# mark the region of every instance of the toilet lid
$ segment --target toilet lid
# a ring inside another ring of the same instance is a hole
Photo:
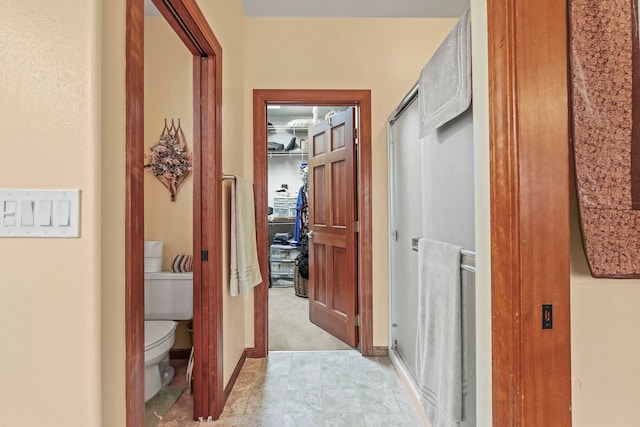
[[[160,345],[168,339],[170,339],[176,327],[177,323],[173,321],[145,321],[145,352]]]

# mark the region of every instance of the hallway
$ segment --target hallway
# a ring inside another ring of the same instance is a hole
[[[164,427],[231,426],[293,426],[354,426],[371,427],[396,426],[417,427],[421,424],[389,359],[385,357],[364,358],[355,350],[317,352],[271,352],[267,359],[247,359],[238,378],[220,419],[212,423],[185,422],[185,417],[170,411],[160,425]]]

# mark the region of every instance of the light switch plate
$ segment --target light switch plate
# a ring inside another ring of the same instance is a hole
[[[0,189],[0,237],[64,237],[71,238],[80,236],[80,190],[34,190],[12,189]]]

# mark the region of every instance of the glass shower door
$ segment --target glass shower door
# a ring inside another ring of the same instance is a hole
[[[417,252],[412,250],[412,238],[422,236],[422,215],[421,149],[418,136],[419,124],[419,110],[417,100],[414,100],[391,127],[393,171],[390,193],[392,233],[391,255],[391,293],[390,298],[391,332],[390,341],[398,356],[402,359],[415,381],[416,375],[416,330],[417,308],[416,300],[418,293],[418,265]]]

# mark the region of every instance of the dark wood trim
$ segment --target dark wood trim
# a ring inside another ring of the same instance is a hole
[[[359,337],[360,341],[360,350],[363,356],[375,356],[373,341],[373,288],[372,265],[373,261],[372,248],[372,153],[371,104],[371,91],[364,91],[358,101],[359,115],[358,176],[358,219],[360,228],[358,246],[358,298],[360,321]]]
[[[570,337],[569,310],[569,128],[567,62],[567,3],[550,0],[533,3],[522,0],[488,0],[488,7],[491,207],[492,330],[493,426],[571,425]],[[548,331],[541,328],[541,304],[553,304],[554,327]]]
[[[358,196],[360,229],[358,247],[359,254],[358,265],[358,273],[360,328],[360,350],[363,355],[370,356],[374,354],[373,343],[372,267],[371,180],[372,175],[371,154],[371,90],[317,90],[271,89],[265,90],[255,89],[253,93],[253,150],[257,244],[259,249],[268,247],[267,214],[267,136],[266,131],[267,103],[306,105],[355,105],[359,107],[359,124],[358,183],[359,187]],[[249,357],[265,357],[268,352],[268,281],[264,282],[254,288],[254,318],[255,336],[254,348],[248,352]],[[262,277],[268,277],[268,263],[266,251],[257,251]]]
[[[265,357],[260,355],[259,355],[255,348],[256,347],[245,348],[246,357],[249,358],[258,358]]]
[[[194,254],[200,254],[202,250],[209,250],[209,262],[203,263],[198,256],[194,256],[194,419],[211,416],[215,419],[219,417],[226,401],[223,384],[222,312],[222,208],[221,123],[222,81],[222,50],[204,16],[194,0],[153,0],[155,5],[194,56],[193,66],[194,100],[194,203],[193,216]],[[144,345],[143,250],[144,232],[143,153],[144,149],[143,132],[144,123],[143,106],[143,31],[144,21],[142,0],[127,0],[127,36],[126,57],[127,61],[126,154],[126,230],[125,243],[126,275],[125,279],[126,297],[126,363],[127,427],[136,427],[144,424]]]
[[[247,356],[247,349],[245,349],[241,355],[231,376],[227,385],[224,390],[225,398],[225,402],[229,396],[232,391],[237,379],[246,360]]]
[[[204,277],[202,291],[203,306],[200,327],[203,333],[202,351],[208,355],[209,363],[203,366],[203,380],[208,388],[208,392],[203,392],[203,413],[218,419],[224,407],[223,360],[223,325],[222,321],[223,305],[222,294],[224,290],[222,282],[222,185],[221,120],[220,114],[221,96],[221,58],[219,54],[215,57],[201,58],[203,96],[202,100],[203,120],[201,124],[203,139],[210,142],[203,149],[202,159],[203,163],[203,181],[208,182],[201,195],[202,202],[201,249],[209,251],[209,260],[201,263]]]
[[[176,348],[178,349],[174,349],[170,350],[170,359],[190,359],[191,349],[187,348]]]
[[[256,217],[256,237],[257,247],[265,250],[258,250],[258,260],[263,281],[260,285],[254,287],[254,346],[248,353],[250,357],[258,358],[267,356],[268,348],[268,260],[266,252],[268,245],[268,216],[266,208],[268,203],[267,151],[266,144],[267,133],[264,125],[267,116],[266,105],[268,100],[261,91],[254,90],[253,97],[253,142],[254,194]]]
[[[388,347],[378,346],[374,346],[372,352],[371,356],[378,357],[384,357],[388,356]]]
[[[510,29],[504,24],[505,15],[511,15],[510,4],[494,0],[488,3],[489,31],[489,69],[494,71],[490,73],[489,89],[490,93],[490,129],[491,193],[492,307],[492,332],[493,426],[517,426],[522,413],[520,401],[521,356],[519,322],[519,315],[520,286],[507,287],[509,283],[519,284],[519,245],[517,152],[514,148],[516,130],[509,114],[516,109],[508,84],[515,78],[512,74],[513,46],[497,44],[498,40],[513,36],[513,23],[509,21]]]
[[[125,190],[126,194],[125,213],[125,337],[126,347],[125,370],[126,422],[128,427],[144,425],[144,389],[145,385],[144,354],[144,274],[143,270],[144,260],[144,191],[143,184],[144,144],[143,140],[144,118],[144,63],[143,59],[144,39],[144,12],[142,0],[126,0],[126,89],[125,124],[126,128],[125,145],[126,160],[125,169]]]
[[[204,174],[200,172],[204,170],[203,163],[202,144],[194,144],[193,152],[194,156],[193,161],[194,172],[193,177],[193,248],[194,252],[193,263],[193,277],[194,283],[193,302],[194,306],[193,329],[194,360],[193,375],[193,385],[192,392],[194,400],[194,420],[196,414],[204,414],[203,389],[206,383],[202,376],[205,371],[205,364],[209,357],[208,353],[204,353],[206,338],[209,332],[207,327],[199,327],[204,323],[202,309],[205,305],[201,285],[205,280],[203,276],[203,266],[201,260],[197,255],[202,253],[203,243],[201,239],[202,234],[203,214],[202,206],[206,203],[202,200]],[[193,101],[194,115],[194,125],[193,129],[194,141],[200,141],[204,139],[202,126],[195,123],[195,118],[203,116],[200,100],[204,97],[206,89],[201,86],[202,76],[202,65],[200,57],[193,57],[193,79],[194,97]]]

